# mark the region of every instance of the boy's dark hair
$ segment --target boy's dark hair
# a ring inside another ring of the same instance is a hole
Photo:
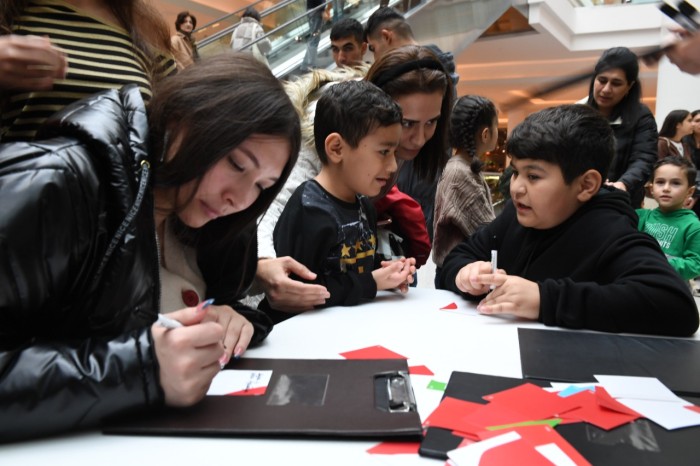
[[[674,137],[676,134],[676,126],[684,121],[690,113],[689,111],[680,109],[671,111],[665,118],[661,128],[659,131],[659,136],[670,138]]]
[[[449,140],[451,146],[456,149],[467,151],[473,159],[471,163],[471,168],[474,173],[479,173],[482,166],[482,162],[476,155],[476,138],[485,126],[490,129],[497,114],[494,104],[488,99],[484,97],[476,95],[468,95],[462,97],[457,100],[454,106],[450,117]]]
[[[189,13],[191,12],[187,11],[183,11],[178,14],[175,22],[175,26],[177,31],[180,31],[180,27],[185,21],[187,17],[190,17],[192,21],[193,26],[193,30],[195,29],[197,24],[197,20],[195,16]]]
[[[605,181],[615,150],[615,144],[613,132],[608,121],[595,110],[585,105],[573,104],[544,109],[529,116],[515,128],[507,143],[507,152],[515,159],[530,159],[541,160],[558,165],[562,172],[565,183],[570,184],[577,177],[591,169],[597,170]]]
[[[598,107],[593,96],[594,83],[598,75],[603,72],[616,68],[620,68],[624,72],[627,82],[633,84],[627,95],[615,106],[610,117],[611,122],[621,116],[623,125],[635,124],[638,115],[642,92],[641,85],[639,78],[639,67],[637,55],[625,47],[614,47],[603,52],[595,67],[595,74],[591,80],[589,86],[589,96],[587,104],[597,109]]]
[[[335,41],[349,37],[352,37],[360,46],[364,41],[364,32],[362,24],[354,18],[347,17],[340,20],[336,23],[333,26],[330,33],[330,40]]]
[[[358,81],[350,80],[332,85],[323,94],[317,103],[314,121],[314,134],[316,150],[320,160],[324,165],[328,163],[328,159],[325,149],[325,139],[332,133],[338,133],[352,148],[356,148],[364,137],[378,127],[384,127],[400,123],[402,119],[402,113],[400,107],[385,93],[373,84],[366,81]]]
[[[368,19],[364,32],[364,41],[366,42],[368,37],[373,37],[382,29],[390,29],[403,38],[413,38],[413,33],[410,26],[402,15],[391,7],[381,7],[374,12]]]
[[[695,186],[697,173],[697,170],[693,164],[688,160],[679,156],[669,156],[657,161],[654,165],[652,173],[652,183],[655,178],[657,169],[664,165],[673,165],[681,168],[685,172],[689,187]]]
[[[250,6],[246,8],[241,16],[241,18],[250,17],[254,19],[260,23],[261,17],[259,13],[254,7]]]

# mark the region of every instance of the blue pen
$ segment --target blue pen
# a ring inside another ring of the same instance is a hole
[[[167,329],[173,329],[183,327],[183,324],[178,321],[168,317],[163,314],[158,314],[157,324]],[[211,298],[201,302],[199,305],[200,311],[206,308],[214,302],[214,298]]]

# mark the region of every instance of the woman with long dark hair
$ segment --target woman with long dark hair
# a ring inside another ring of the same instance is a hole
[[[638,57],[626,47],[617,47],[606,50],[595,65],[595,75],[591,80],[587,104],[596,109],[609,121],[614,133],[616,142],[616,153],[609,171],[607,183],[629,193],[633,207],[640,208],[644,195],[644,185],[648,180],[654,163],[657,158],[657,148],[658,134],[655,119],[647,106],[641,103],[641,85],[639,79],[639,70]]]
[[[120,90],[108,90],[72,104],[48,120],[38,133],[41,142],[0,144],[0,308],[0,438],[6,440],[44,435],[98,424],[103,418],[123,412],[161,406],[189,406],[202,399],[219,368],[267,336],[272,324],[267,316],[238,302],[252,282],[257,264],[256,221],[282,187],[297,157],[301,141],[299,117],[277,78],[250,55],[229,53],[205,59],[159,84],[147,109],[137,85],[129,85]],[[164,325],[158,313],[169,313]]]

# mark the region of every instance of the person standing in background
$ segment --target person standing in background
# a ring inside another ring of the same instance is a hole
[[[633,208],[640,208],[644,197],[644,186],[651,174],[653,164],[657,158],[658,133],[655,119],[648,107],[641,103],[641,85],[639,79],[639,70],[638,57],[626,47],[616,47],[607,50],[602,54],[595,67],[595,74],[590,83],[588,100],[583,102],[599,111],[609,122],[615,135],[616,149],[606,183],[629,193]]]
[[[316,66],[317,51],[323,24],[330,19],[330,13],[331,3],[328,3],[324,9],[324,0],[307,0],[306,2],[308,15],[307,18],[309,25],[309,36],[307,40],[307,48],[299,70],[306,73]]]
[[[164,77],[177,72],[171,52],[169,29],[158,11],[143,0],[112,1],[108,0],[16,0],[0,2],[0,93],[0,141],[5,142],[33,139],[38,128],[49,116],[76,100],[110,88],[118,89],[129,83],[137,84],[145,101],[150,99],[153,85]]]
[[[693,130],[693,133],[683,138],[683,142],[686,144],[690,151],[690,158],[697,170],[700,166],[700,109],[691,112],[691,122]],[[686,207],[692,209],[700,218],[700,202],[697,201],[700,197],[700,173],[697,174],[696,181],[696,189],[692,198]]]
[[[679,156],[691,161],[690,149],[683,140],[684,137],[691,135],[693,131],[691,113],[686,110],[672,110],[666,117],[659,132],[658,149],[658,159],[662,159],[669,156]]]
[[[260,23],[261,17],[258,11],[251,6],[246,8],[241,17],[240,24],[233,30],[231,41],[231,47],[236,50],[252,53],[255,58],[269,67],[269,63],[266,56],[272,48],[270,40],[267,38],[260,39],[265,35],[265,31]],[[252,41],[256,41],[254,44],[250,45]]]
[[[367,43],[363,40],[364,33],[363,26],[355,18],[343,18],[332,26],[330,34],[331,50],[334,61],[338,67],[345,66],[357,66],[362,64],[364,55],[367,49]]]
[[[196,27],[197,22],[196,17],[192,15],[187,11],[178,13],[175,25],[177,33],[171,37],[171,45],[178,70],[182,70],[186,67],[191,65],[198,56],[196,44],[191,34]]]
[[[437,187],[435,202],[434,235],[432,259],[436,265],[435,284],[439,284],[440,274],[444,259],[453,248],[476,231],[478,227],[492,221],[495,217],[490,191],[481,171],[483,164],[481,159],[484,154],[494,149],[498,141],[498,118],[495,106],[489,99],[474,94],[459,98],[452,109],[449,128],[449,142],[454,152],[445,167]]]

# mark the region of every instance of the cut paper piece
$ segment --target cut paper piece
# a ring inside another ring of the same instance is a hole
[[[478,437],[480,432],[491,426],[519,423],[535,420],[526,413],[519,412],[517,409],[497,403],[491,403],[484,405],[478,405],[479,407],[471,413],[465,416],[460,421],[463,427],[454,429],[473,437]]]
[[[559,418],[555,418],[553,419],[549,419],[533,421],[529,421],[518,423],[496,426],[490,426],[485,429],[491,431],[508,429],[512,429],[517,427],[521,427],[535,425],[547,425],[553,428],[560,424],[563,420]]]
[[[533,384],[526,383],[516,387],[496,393],[484,396],[483,398],[493,404],[497,404],[518,411],[528,418],[523,420],[537,420],[546,419],[558,416],[577,407],[577,403],[572,403],[569,399],[560,397],[556,394],[548,392]]]
[[[506,433],[496,432],[491,432],[492,437],[462,448],[448,452],[448,456],[456,466],[478,465],[487,466],[513,464],[516,457],[518,466],[537,466],[541,465],[572,466],[578,465],[583,466],[590,464],[562,437],[551,427],[544,425],[521,427]],[[471,448],[474,452],[468,452]]]
[[[420,446],[420,442],[382,442],[367,450],[368,453],[373,454],[391,455],[398,454],[417,454]]]
[[[444,310],[453,310],[458,309],[457,303],[453,302],[439,309]]]
[[[695,405],[688,405],[690,406],[685,406],[683,407],[694,412],[700,413],[700,407]]]
[[[409,366],[409,374],[414,375],[422,375],[433,376],[434,374],[427,366],[423,365],[418,365],[416,366]]]
[[[347,359],[408,359],[408,358],[392,351],[380,345],[367,347],[342,353],[340,355]]]
[[[638,414],[632,415],[628,414],[628,410],[623,407],[624,412],[619,412],[600,405],[599,400],[600,398],[590,391],[583,391],[569,397],[565,398],[579,404],[579,408],[569,411],[562,415],[565,420],[570,419],[587,422],[596,426],[604,430],[609,430],[631,422],[639,418]]]
[[[625,414],[627,414],[631,416],[640,417],[639,413],[638,413],[616,400],[606,391],[604,387],[597,387],[594,392],[598,403],[601,406],[608,409]]]
[[[439,427],[450,430],[455,430],[461,432],[468,432],[472,430],[478,430],[478,426],[470,426],[468,431],[464,431],[465,425],[462,419],[484,405],[457,399],[450,397],[445,397],[435,410],[427,417],[423,424],[424,427]]]
[[[265,394],[265,392],[272,376],[273,370],[222,370],[214,378],[206,395],[215,396],[227,395],[236,396],[257,396]]]
[[[431,380],[427,386],[428,389],[440,391],[445,391],[447,386],[447,383],[434,380]]]
[[[681,402],[646,400],[620,398],[618,401],[638,412],[643,416],[668,430],[672,430],[692,426],[700,425],[700,413],[686,409],[687,402],[683,401]]]
[[[593,392],[595,391],[595,385],[579,386],[575,386],[571,385],[566,388],[560,391],[558,391],[557,395],[564,398],[586,390]]]
[[[624,398],[678,402],[683,400],[678,397],[660,381],[656,378],[652,377],[617,376],[613,375],[593,375],[612,397],[617,399]]]

